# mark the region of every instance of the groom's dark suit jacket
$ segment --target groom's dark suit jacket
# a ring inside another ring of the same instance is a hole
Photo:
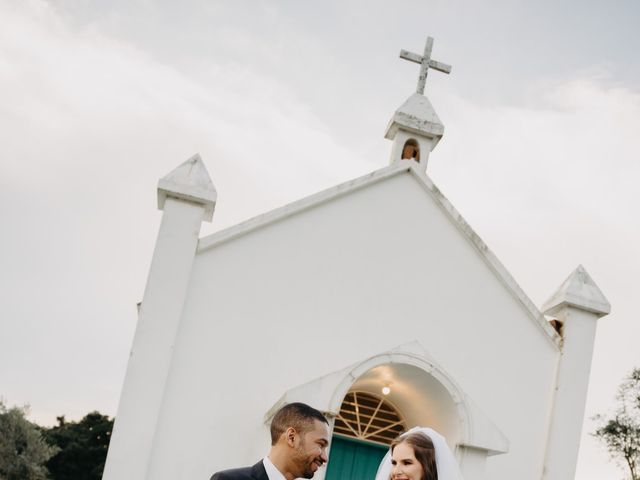
[[[245,467],[221,471],[214,474],[211,478],[211,480],[269,480],[262,460],[251,467]]]

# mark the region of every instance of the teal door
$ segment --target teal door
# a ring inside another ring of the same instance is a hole
[[[374,480],[379,464],[389,448],[388,447],[339,436],[333,436],[331,446],[330,455],[325,478],[327,480]]]

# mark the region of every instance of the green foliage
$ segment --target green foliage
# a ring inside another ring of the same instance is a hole
[[[0,480],[43,480],[48,478],[48,472],[45,463],[57,452],[57,448],[48,445],[38,427],[30,422],[26,418],[28,411],[26,407],[22,408],[15,407],[8,409],[0,399]]]
[[[611,457],[616,460],[624,467],[628,468],[631,480],[640,480],[640,368],[635,368],[619,387],[616,397],[618,403],[614,416],[608,419],[601,415],[597,415],[595,419],[600,421],[602,425],[592,434],[605,444]]]
[[[46,439],[52,444],[56,445],[60,450],[55,456],[50,459],[47,465],[54,480],[101,480],[114,421],[96,411],[88,414],[78,422],[67,422],[63,416],[58,417],[58,425],[45,431]]]

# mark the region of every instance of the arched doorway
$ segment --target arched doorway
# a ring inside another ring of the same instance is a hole
[[[425,426],[433,428],[444,436],[459,462],[464,477],[470,480],[482,477],[487,457],[509,452],[509,440],[478,407],[445,370],[439,366],[425,353],[416,352],[421,346],[416,343],[410,343],[368,358],[338,371],[286,391],[283,396],[266,414],[267,423],[283,404],[299,401],[307,403],[324,412],[331,418],[331,425],[340,424],[339,416],[346,418],[342,413],[342,408],[349,393],[354,392],[368,393],[379,399],[383,398],[390,403],[408,428],[415,426]],[[381,457],[387,447],[383,442],[373,442],[353,436],[341,435],[337,429],[329,453],[329,465],[315,474],[318,480],[373,479],[379,462],[371,460],[369,468],[374,473],[363,476],[351,475],[348,470],[339,468],[341,447],[333,448],[344,440],[351,440],[379,450]]]
[[[325,477],[326,480],[371,480],[375,478],[376,471],[392,440],[406,429],[406,423],[396,408],[383,397],[362,391],[349,391],[344,399],[335,420],[330,457]]]

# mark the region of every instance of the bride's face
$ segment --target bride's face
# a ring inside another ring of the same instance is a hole
[[[395,446],[391,458],[392,467],[391,476],[391,480],[422,480],[422,466],[416,458],[413,447],[405,442],[403,442]]]

